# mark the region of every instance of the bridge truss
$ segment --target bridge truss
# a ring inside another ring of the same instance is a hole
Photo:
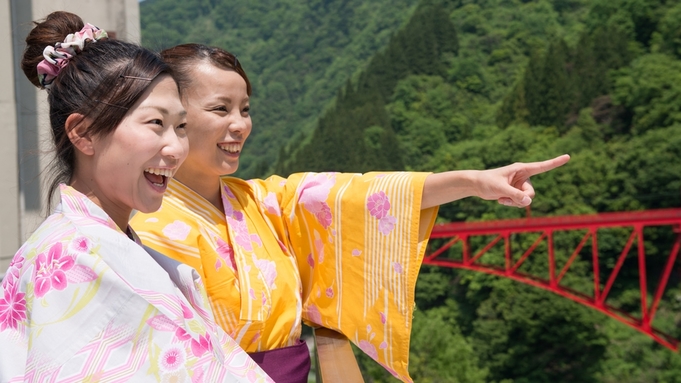
[[[661,300],[675,265],[681,244],[681,209],[665,209],[635,212],[622,212],[572,216],[531,218],[480,222],[464,222],[436,225],[432,232],[428,251],[423,264],[477,271],[510,279],[549,291],[596,310],[645,334],[664,346],[678,352],[679,340],[655,328],[653,322]],[[613,285],[632,248],[636,242],[636,254],[640,294],[640,314],[635,315],[610,305],[606,301]],[[661,274],[655,281],[648,281],[646,270],[646,254],[644,242],[644,227],[670,226],[673,231],[674,238]],[[621,228],[631,232],[607,279],[601,280],[603,259],[599,259],[599,231],[610,228]],[[561,283],[572,265],[589,241],[591,245],[591,254],[585,257],[591,262],[593,288],[590,294],[570,288]],[[562,267],[556,263],[556,250],[554,239],[556,232],[580,231],[585,233]],[[530,274],[519,270],[526,260],[533,255],[546,257],[548,265],[548,276],[544,277]],[[539,236],[529,248],[519,257],[514,256],[511,239],[516,235],[534,233]],[[483,256],[498,246],[503,246],[504,265],[482,263]],[[488,242],[481,250],[471,248],[471,238],[477,243]],[[649,297],[648,282],[656,282],[653,295]],[[547,249],[546,253],[537,250],[541,243],[541,249]]]

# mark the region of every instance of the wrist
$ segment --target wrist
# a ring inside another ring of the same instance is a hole
[[[465,197],[470,197],[475,196],[479,197],[480,183],[480,177],[481,171],[475,170],[464,170],[460,172],[460,177],[459,184],[463,193],[464,193]]]

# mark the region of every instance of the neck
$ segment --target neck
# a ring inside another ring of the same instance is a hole
[[[120,230],[127,234],[127,231],[129,218],[132,212],[132,209],[128,207],[121,207],[102,196],[97,192],[98,188],[92,184],[93,180],[87,178],[79,177],[74,175],[69,185],[84,195],[103,210],[114,222],[118,226]]]
[[[182,171],[182,166],[173,177],[177,180],[197,193],[221,211],[223,211],[222,199],[220,189],[220,178],[216,176],[198,176],[195,174],[188,174]]]

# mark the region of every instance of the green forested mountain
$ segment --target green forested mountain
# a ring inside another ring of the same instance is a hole
[[[237,51],[255,78],[254,119],[258,145],[249,144],[242,162],[253,176],[273,171],[283,175],[300,170],[365,171],[371,169],[430,171],[491,168],[516,161],[534,161],[569,152],[573,158],[567,166],[532,180],[538,195],[530,213],[537,216],[681,207],[681,2],[669,0],[422,0],[418,2],[328,1],[315,5],[253,5],[247,11],[231,2],[190,1],[192,11],[172,16],[158,8],[170,0],[148,0],[142,7],[144,39],[147,44],[198,40],[232,24],[235,31],[209,41]],[[555,382],[681,382],[681,356],[599,313],[542,290],[479,273],[424,267],[418,280],[411,352],[411,372],[416,382],[481,382],[514,383]],[[440,208],[440,221],[482,220],[523,217],[527,212],[469,198]],[[677,262],[653,325],[680,339],[681,335],[681,259]],[[634,254],[630,254],[606,302],[635,313],[640,307]],[[653,292],[674,235],[668,228],[645,231],[649,290]],[[606,279],[629,233],[619,230],[600,232],[601,282]],[[577,291],[588,292],[593,286],[589,266],[590,251],[583,250],[564,282]],[[367,382],[393,382],[386,372],[360,355]],[[578,233],[555,238],[566,250],[555,255],[563,263],[582,237]],[[307,36],[301,26],[316,22],[318,44],[298,45]],[[529,259],[524,267],[539,275],[548,273],[545,261]],[[516,237],[512,247],[528,249],[534,238]],[[352,25],[342,39],[332,37],[344,24]],[[305,57],[305,70],[292,64],[298,57]],[[217,14],[230,21],[218,26]],[[224,12],[244,12],[229,19]],[[491,251],[489,261],[504,254]],[[305,138],[293,133],[304,130]]]
[[[254,129],[242,159],[239,174],[244,177],[260,176],[271,169],[283,144],[291,140],[300,141],[311,131],[319,114],[351,75],[366,65],[367,60],[380,49],[407,19],[418,0],[346,0],[342,1],[256,0],[146,0],[140,4],[143,45],[157,49],[188,42],[197,42],[220,46],[237,55],[249,76],[254,90],[251,106]]]

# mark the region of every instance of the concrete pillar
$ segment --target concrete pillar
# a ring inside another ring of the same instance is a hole
[[[53,158],[49,118],[49,110],[46,93],[33,86],[25,77],[19,65],[25,48],[25,37],[33,26],[33,21],[42,19],[53,11],[62,10],[78,14],[83,20],[115,34],[117,39],[138,43],[141,41],[141,32],[138,0],[0,0],[0,50],[12,54],[0,55],[0,110],[4,122],[0,126],[0,196],[0,275],[0,280],[7,268],[11,258],[20,246],[43,220],[47,214],[46,207],[46,194],[48,175],[45,171]]]
[[[16,111],[17,107],[14,91],[15,85],[13,72],[14,62],[12,45],[11,8],[8,0],[0,0],[0,51],[7,53],[0,56],[0,89],[4,89],[0,94],[0,114],[3,118],[3,122],[0,126],[0,161],[3,168],[0,175],[0,275],[6,270],[13,255],[16,251],[20,244],[19,230],[20,222],[18,174],[17,125]]]

